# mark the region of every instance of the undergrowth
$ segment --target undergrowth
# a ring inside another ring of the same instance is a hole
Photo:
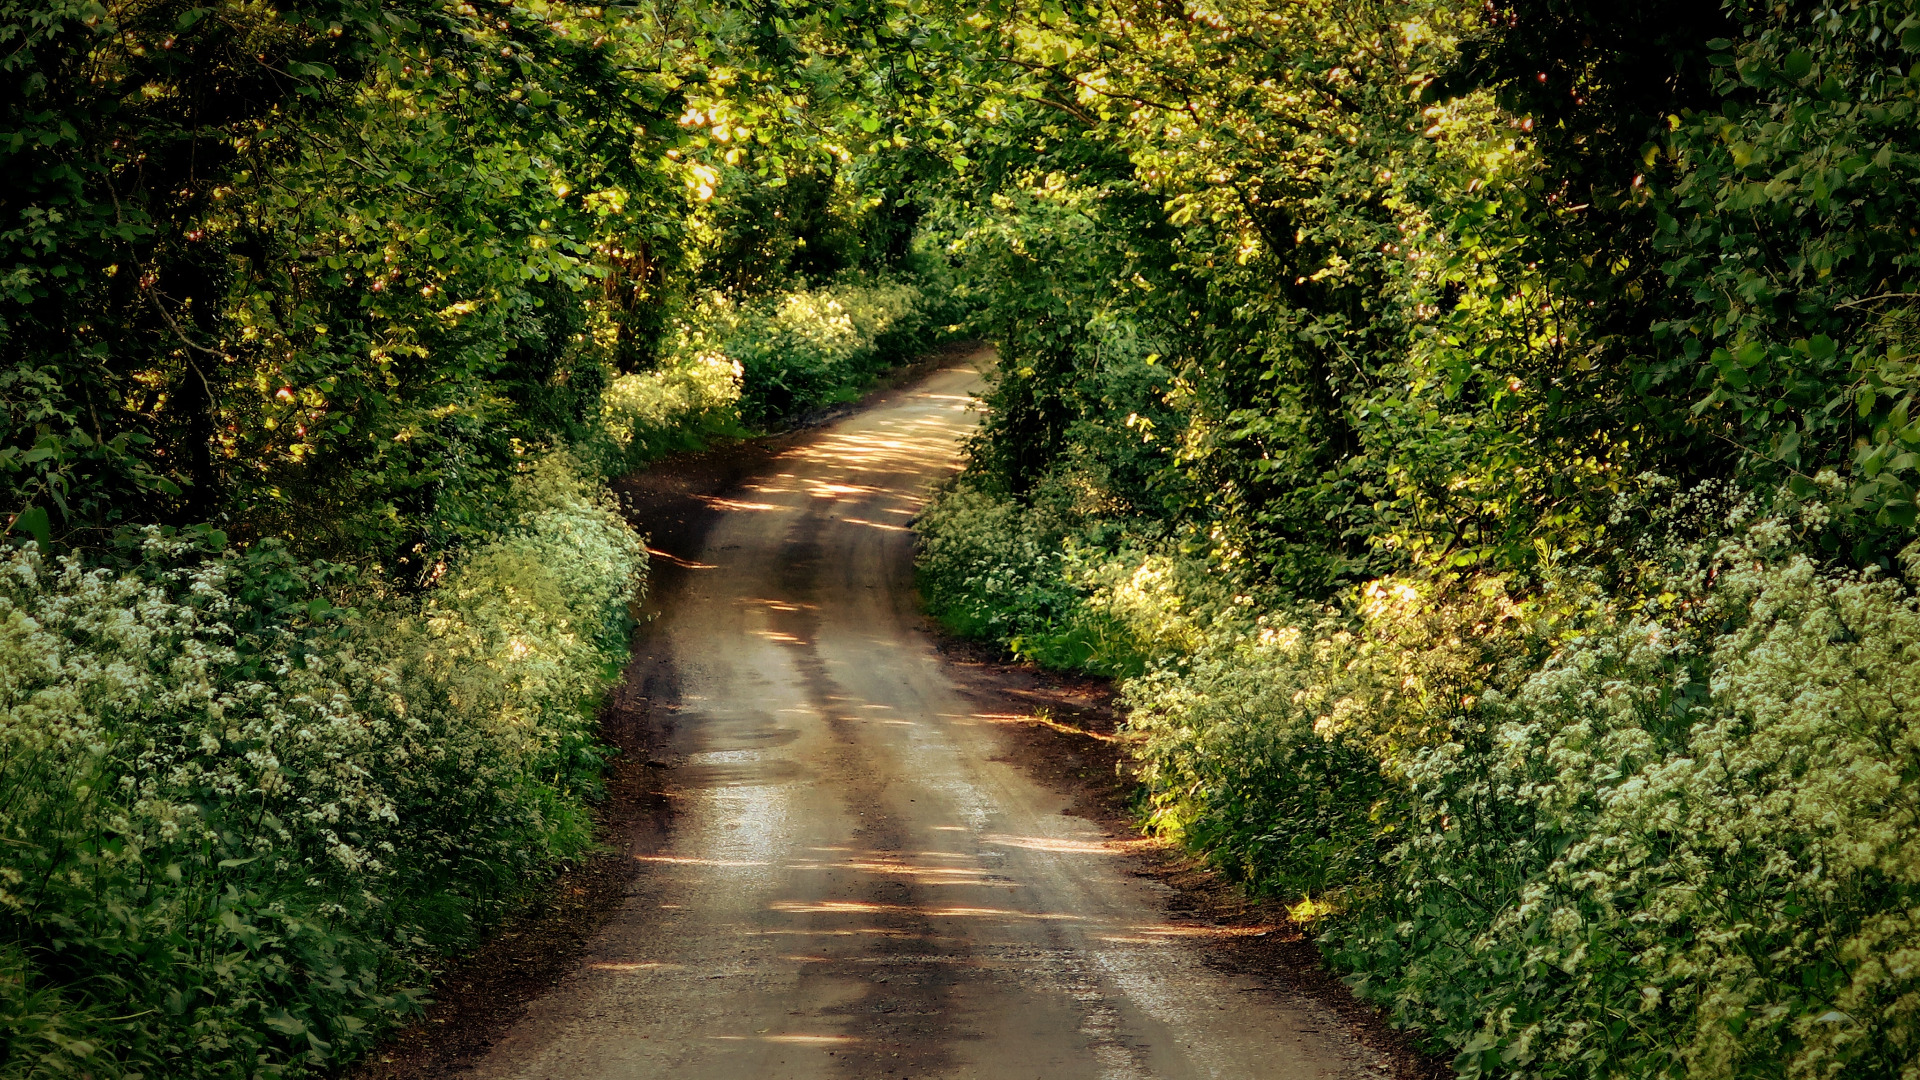
[[[386,1025],[417,1012],[431,958],[474,940],[552,860],[579,854],[592,843],[583,798],[598,789],[601,758],[592,724],[600,692],[626,651],[627,602],[643,579],[645,553],[600,488],[558,452],[528,463],[498,539],[441,568],[437,586],[423,593],[291,556],[274,543],[221,552],[206,535],[148,529],[130,568],[94,567],[17,548],[0,567],[0,949],[0,1023],[8,1033],[0,1076],[272,1076],[349,1056]]]
[[[1832,515],[1833,479],[1804,499],[1784,492],[1770,504],[1715,484],[1687,492],[1649,476],[1615,513],[1634,545],[1619,552],[1611,579],[1563,572],[1524,592],[1497,578],[1379,579],[1338,603],[1249,609],[1244,597],[1142,583],[1177,581],[1167,556],[1120,546],[1093,560],[1045,512],[961,487],[942,494],[923,517],[922,579],[935,610],[960,632],[998,639],[1039,662],[1124,675],[1123,699],[1146,791],[1143,826],[1197,850],[1253,892],[1285,899],[1360,993],[1427,1037],[1466,1076],[1907,1076],[1920,1034],[1916,901],[1920,901],[1920,813],[1910,779],[1920,773],[1920,596],[1885,571],[1827,569],[1808,551]],[[1032,646],[1071,628],[1108,625],[1111,648],[1062,653]]]
[[[420,1013],[437,959],[466,947],[520,903],[554,863],[590,851],[604,756],[595,725],[600,699],[623,665],[647,557],[601,480],[717,437],[743,437],[791,412],[843,398],[938,333],[928,295],[911,283],[846,281],[735,304],[712,298],[681,322],[656,369],[611,380],[593,423],[569,449],[527,450],[497,503],[473,509],[475,541],[402,576],[299,557],[274,538],[239,547],[209,528],[136,530],[110,560],[46,555],[33,543],[0,554],[0,1079],[55,1076],[110,1078],[298,1076],[354,1059],[384,1031]]]
[[[821,406],[854,400],[885,370],[948,338],[957,328],[946,281],[933,271],[912,276],[847,275],[826,284],[742,299],[716,292],[701,296],[661,343],[659,364],[652,370],[616,377],[602,395],[599,423],[589,440],[590,451],[609,475],[636,468],[669,452],[697,448],[716,438],[740,437],[778,425],[783,419]]]

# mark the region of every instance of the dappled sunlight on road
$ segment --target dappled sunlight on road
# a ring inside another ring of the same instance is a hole
[[[753,502],[716,497],[704,497],[699,500],[713,508],[728,511],[772,511],[784,508],[773,503]]]
[[[727,860],[681,856],[655,855],[635,855],[633,860],[648,863],[721,867],[764,867],[772,864],[762,861]]]
[[[931,918],[998,918],[1020,920],[1054,920],[1085,921],[1083,916],[1058,912],[1029,912],[1012,909],[948,905],[905,905],[858,901],[779,901],[769,906],[769,910],[791,913],[824,914],[909,914]]]
[[[684,970],[687,965],[663,962],[594,962],[587,965],[589,970],[617,973],[629,973],[645,971]]]
[[[1012,836],[993,834],[982,837],[982,843],[989,845],[1019,848],[1027,850],[1063,854],[1091,854],[1113,856],[1126,854],[1138,847],[1143,841],[1116,841],[1109,839],[1094,841],[1038,836]]]
[[[536,1006],[479,1080],[608,1080],[636,1076],[741,1077],[820,1080],[1045,1076],[1046,1080],[1348,1080],[1342,1065],[1302,1059],[1276,1070],[1273,1047],[1299,1045],[1298,1029],[1283,1010],[1220,1012],[1212,1002],[1238,998],[1189,951],[1193,944],[1242,932],[1165,918],[1154,887],[1131,874],[1127,857],[1152,841],[1114,838],[1038,783],[1009,756],[1004,728],[1050,721],[959,693],[923,627],[912,589],[910,521],[934,484],[953,473],[959,444],[974,424],[971,371],[952,370],[878,408],[803,438],[755,480],[704,503],[712,528],[677,566],[689,569],[646,642],[660,656],[646,689],[665,725],[651,782],[674,813],[653,847],[633,851],[636,890],[575,977]]]
[[[911,878],[922,884],[935,885],[959,885],[998,888],[1020,888],[1020,883],[1002,878],[988,870],[949,866],[920,866],[883,859],[849,860],[831,863],[789,864],[789,869],[798,870],[843,871]]]
[[[697,570],[711,570],[719,568],[717,564],[703,563],[686,559],[656,548],[648,547],[647,551],[650,556],[664,560],[682,569]]]
[[[844,517],[839,520],[845,523],[873,528],[888,531],[905,533],[911,531],[905,526],[892,524],[851,517]]]
[[[749,1036],[733,1035],[715,1035],[708,1038],[721,1041],[738,1041],[753,1040],[772,1043],[780,1043],[806,1045],[843,1045],[861,1043],[863,1040],[854,1037],[837,1035],[777,1034],[757,1034]]]

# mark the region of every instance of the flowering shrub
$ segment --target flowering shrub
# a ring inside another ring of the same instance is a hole
[[[835,400],[848,400],[884,365],[911,353],[928,339],[928,297],[912,284],[892,280],[847,278],[813,289],[804,288],[743,301],[716,294],[706,297],[678,330],[670,350],[675,356],[713,351],[739,365],[743,390],[739,406],[742,418],[755,426]]]
[[[1789,523],[1773,517],[1681,560],[1662,611],[1611,617],[1565,647],[1510,696],[1491,696],[1477,721],[1447,742],[1405,757],[1412,831],[1395,852],[1394,888],[1377,912],[1328,934],[1337,958],[1359,969],[1402,1019],[1443,1035],[1464,1074],[1915,1076],[1920,1039],[1917,908],[1920,873],[1914,778],[1920,775],[1920,604],[1910,589],[1875,572],[1828,572],[1781,542]]]
[[[516,894],[525,875],[590,842],[581,799],[598,781],[590,710],[625,645],[625,609],[646,564],[637,540],[566,456],[536,460],[514,484],[518,519],[495,540],[444,571],[437,588],[414,600],[367,580],[349,588],[328,582],[336,568],[298,562],[268,543],[240,555],[214,555],[191,539],[150,531],[135,570],[93,568],[19,548],[0,563],[0,926],[0,1075],[278,1076],[342,1056],[391,1019],[412,1012],[426,957],[461,941]]]
[[[1832,511],[1783,496],[1771,515],[1726,487],[1678,495],[1628,531],[1639,538],[1611,599],[1590,583],[1564,579],[1522,601],[1493,580],[1434,587],[1392,578],[1371,583],[1350,603],[1234,620],[1201,587],[1154,587],[1121,604],[1112,583],[1160,571],[1155,560],[1091,562],[1038,510],[961,486],[939,497],[921,519],[923,581],[938,613],[959,628],[1011,641],[1102,615],[1167,631],[1128,639],[1150,665],[1123,688],[1146,791],[1146,825],[1203,852],[1254,890],[1298,901],[1295,916],[1315,923],[1328,956],[1402,1023],[1425,1031],[1466,1076],[1920,1077],[1920,627],[1920,596],[1883,572],[1825,570],[1804,552]],[[1102,660],[1082,653],[1064,661],[1097,669]]]
[[[1059,619],[1080,602],[1081,594],[1065,582],[1059,524],[1025,510],[1012,500],[960,485],[935,494],[915,521],[919,536],[918,570],[923,591],[937,616],[955,631],[969,637],[1008,639]]]
[[[353,1056],[384,1026],[414,1011],[432,957],[462,944],[516,901],[542,869],[592,843],[584,802],[598,787],[602,760],[592,723],[598,697],[626,656],[629,599],[642,584],[646,553],[593,476],[617,474],[716,433],[742,433],[743,391],[773,363],[810,364],[827,375],[770,392],[799,407],[847,389],[917,330],[919,292],[907,285],[845,283],[735,307],[715,303],[678,331],[662,368],[613,380],[576,449],[527,456],[503,497],[470,507],[466,548],[400,583],[297,558],[270,540],[239,553],[218,551],[209,532],[150,532],[118,568],[8,549],[0,574],[0,1078],[48,1075],[226,1077],[292,1075]]]
[[[1148,795],[1148,827],[1206,852],[1255,891],[1309,899],[1322,908],[1371,895],[1381,886],[1382,855],[1402,835],[1404,811],[1393,767],[1403,753],[1444,740],[1488,686],[1528,656],[1533,643],[1519,606],[1495,582],[1457,591],[1442,603],[1406,581],[1382,580],[1368,585],[1350,614],[1332,606],[1304,609],[1291,619],[1269,613],[1252,628],[1217,622],[1190,656],[1125,684],[1130,729],[1143,736],[1138,751]]]
[[[1256,635],[1221,634],[1181,667],[1164,667],[1126,685],[1129,727],[1147,739],[1139,750],[1149,803],[1147,826],[1203,852],[1257,891],[1314,897],[1375,879],[1380,844],[1392,825],[1371,812],[1389,791],[1377,764],[1351,740],[1323,738],[1315,728],[1340,694],[1344,665],[1355,653],[1353,633],[1330,619],[1304,632],[1299,627],[1264,628]]]
[[[741,366],[718,352],[698,352],[674,358],[658,370],[618,376],[602,394],[599,422],[587,444],[605,474],[618,475],[674,449],[688,448],[709,435],[738,429],[738,406],[741,396]]]
[[[1204,615],[1195,599],[1206,596],[1208,586],[1195,566],[1149,545],[1110,552],[1067,530],[1068,515],[1052,511],[1044,502],[1034,508],[962,485],[936,494],[915,523],[920,535],[918,566],[923,590],[937,618],[963,636],[1001,640],[1015,654],[1056,668],[1085,670],[1110,675],[1139,675],[1150,659],[1184,655],[1199,643]]]
[[[804,288],[741,301],[716,292],[700,299],[664,340],[658,369],[617,377],[602,395],[599,422],[583,449],[608,476],[636,468],[667,452],[694,447],[716,434],[746,435],[745,425],[762,426],[787,415],[833,401],[850,400],[885,364],[899,361],[937,336],[928,319],[940,300],[903,281],[847,279],[813,289]]]

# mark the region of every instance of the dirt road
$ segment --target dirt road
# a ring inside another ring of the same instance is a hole
[[[1151,882],[1129,873],[1126,842],[1062,810],[1068,803],[1010,763],[997,720],[950,681],[915,612],[908,524],[928,485],[953,470],[979,374],[959,363],[879,405],[804,439],[723,500],[701,551],[668,553],[683,569],[658,599],[666,615],[642,640],[633,689],[672,719],[659,788],[674,804],[671,829],[635,842],[643,868],[632,895],[594,941],[584,965],[534,1006],[478,1067],[479,1077],[591,1080],[689,1078],[1320,1078],[1367,1076],[1372,1069],[1305,1007],[1204,965],[1198,941],[1212,930],[1167,919]]]

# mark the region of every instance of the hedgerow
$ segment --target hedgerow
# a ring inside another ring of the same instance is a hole
[[[609,474],[640,466],[667,452],[696,446],[716,436],[745,433],[739,415],[741,369],[737,363],[718,351],[674,357],[654,370],[616,377],[601,396],[599,422],[589,442],[591,454]]]
[[[639,467],[670,450],[691,448],[715,437],[744,435],[799,412],[855,398],[879,373],[952,334],[957,326],[939,324],[949,302],[936,288],[923,288],[912,280],[846,276],[812,289],[802,280],[792,288],[764,296],[736,299],[720,292],[702,296],[673,326],[659,345],[660,357],[655,369],[615,377],[601,395],[598,423],[586,441],[591,454],[609,474]]]
[[[921,539],[916,568],[933,615],[962,636],[1004,641],[1013,654],[1056,668],[1085,670],[1113,676],[1139,675],[1150,661],[1191,651],[1202,641],[1207,619],[1219,617],[1216,588],[1201,568],[1164,543],[1141,542],[1137,537],[1115,550],[1105,545],[1099,528],[1075,527],[1074,514],[1045,506],[1028,507],[962,483],[936,493],[915,521]]]
[[[1832,498],[1760,500],[1714,486],[1668,499],[1634,550],[1636,572],[1611,593],[1574,574],[1525,599],[1491,579],[1436,594],[1411,580],[1378,580],[1345,604],[1295,606],[1236,621],[1172,594],[1138,624],[1135,641],[1172,620],[1196,631],[1142,652],[1152,669],[1124,683],[1123,703],[1137,747],[1145,827],[1186,844],[1255,892],[1285,899],[1359,991],[1450,1055],[1462,1076],[1908,1076],[1919,1039],[1912,911],[1920,884],[1913,777],[1920,774],[1920,595],[1881,569],[1825,569],[1807,548],[1833,516]],[[965,492],[944,497],[922,520],[924,579],[953,610],[1040,611],[1022,599],[1057,589],[1049,619],[1087,620],[1094,598],[1063,566],[1023,551],[1020,508]],[[1016,624],[954,621],[955,627],[1015,642]],[[1097,659],[1040,655],[1033,658],[1099,670]]]
[[[1912,781],[1920,762],[1914,732],[1920,598],[1880,570],[1823,570],[1793,538],[1808,518],[1760,514],[1749,500],[1732,500],[1726,535],[1669,553],[1663,591],[1648,605],[1596,614],[1511,692],[1492,690],[1439,741],[1379,758],[1383,773],[1399,777],[1401,835],[1388,837],[1377,892],[1330,920],[1322,936],[1331,956],[1401,1020],[1441,1034],[1463,1075],[1910,1076],[1920,1029],[1912,1004],[1916,862]],[[1805,514],[1822,521],[1831,511],[1817,502]]]
[[[495,541],[441,567],[435,588],[418,595],[262,544],[241,552],[212,552],[203,536],[147,530],[133,568],[89,567],[73,556],[46,559],[32,546],[9,552],[0,575],[0,1017],[6,1033],[0,1076],[276,1076],[351,1056],[386,1026],[418,1011],[434,958],[465,943],[523,895],[527,879],[592,843],[582,797],[598,787],[600,759],[592,721],[601,690],[626,653],[626,605],[645,574],[644,550],[599,488],[558,453],[533,461],[514,485],[515,516]]]
[[[295,0],[280,4],[0,0],[0,354],[0,1034],[0,1076],[267,1076],[337,1067],[417,1008],[433,970],[523,900],[557,861],[587,851],[602,755],[593,714],[622,657],[645,554],[601,484],[670,450],[740,433],[841,397],[947,325],[940,261],[913,253],[913,226],[881,163],[852,168],[838,140],[781,120],[837,97],[831,81],[788,93],[760,60],[759,16],[722,4],[602,7]]]
[[[955,253],[1001,358],[967,470],[919,521],[928,606],[952,626],[1040,662],[1118,674],[1140,768],[1142,824],[1187,844],[1251,890],[1284,900],[1353,984],[1465,1075],[1547,1077],[1920,1077],[1910,840],[1920,769],[1911,738],[1916,633],[1914,335],[1920,242],[1909,225],[1920,103],[1920,9],[1902,1],[1829,4],[1524,0],[1386,4],[1095,5],[983,18],[971,106],[1004,122],[954,135],[967,160],[932,221]],[[1100,589],[1134,575],[1163,582],[1142,606],[1107,604]],[[1073,634],[1113,647],[1048,648]]]
[[[911,355],[935,339],[940,330],[929,323],[928,298],[912,283],[902,280],[864,281],[848,277],[809,289],[803,280],[796,288],[760,297],[738,299],[714,292],[701,298],[689,323],[678,331],[667,348],[676,355],[707,349],[736,366],[742,391],[738,406],[744,422],[758,426],[822,405],[851,399],[883,368]]]

